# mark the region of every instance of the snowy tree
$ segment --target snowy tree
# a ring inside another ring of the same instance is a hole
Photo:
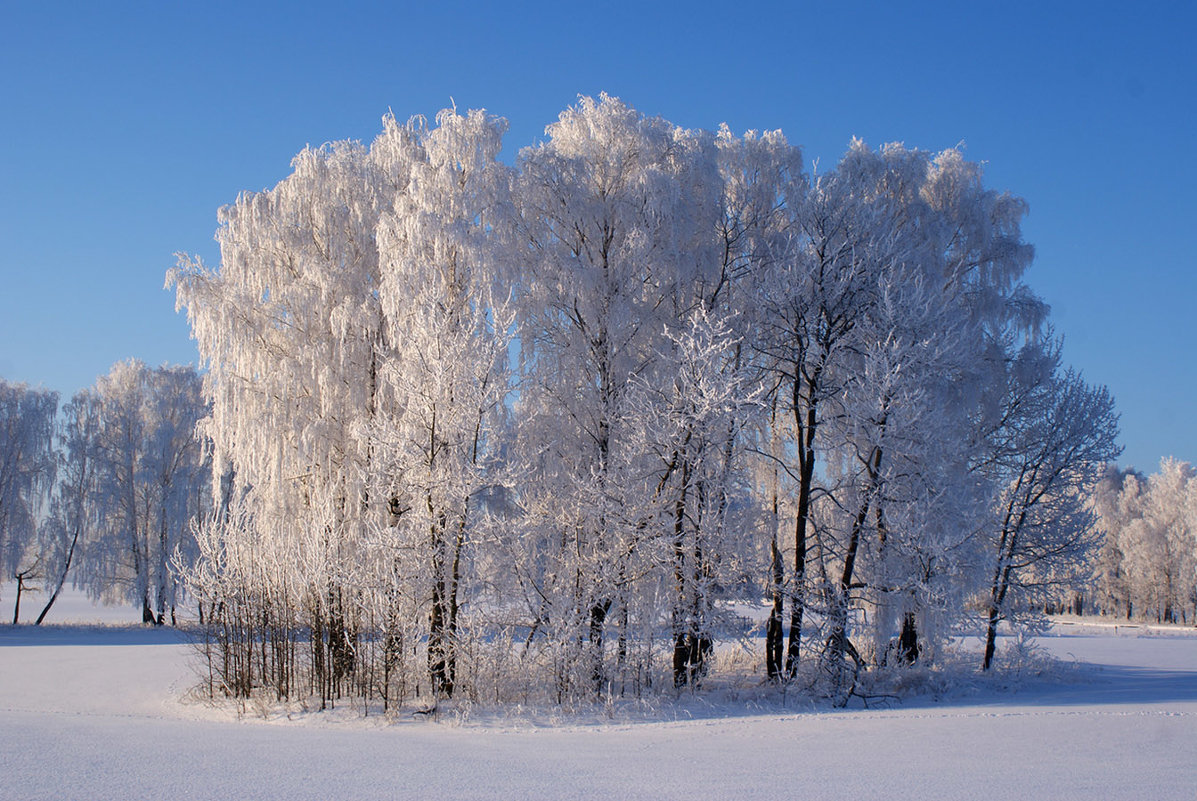
[[[1095,542],[1095,518],[1087,499],[1107,463],[1117,457],[1117,418],[1111,397],[1105,387],[1090,387],[1074,371],[1060,369],[1060,344],[1046,337],[1029,341],[1009,364],[1005,389],[1000,398],[1003,424],[994,431],[992,469],[1001,489],[990,540],[989,579],[985,602],[987,622],[983,668],[988,669],[992,664],[998,620],[1015,619],[1042,598],[1043,590],[1065,583],[1077,583]]]
[[[737,138],[724,125],[716,139],[721,195],[717,240],[721,254],[718,283],[705,294],[707,309],[726,315],[737,341],[731,362],[734,368],[750,365],[765,375],[776,366],[769,356],[759,362],[761,334],[769,329],[771,305],[759,303],[790,253],[794,209],[803,205],[807,188],[800,149],[789,144],[779,130],[760,134],[751,131]],[[742,447],[768,456],[758,479],[769,509],[769,571],[772,608],[766,629],[766,669],[769,677],[780,677],[783,644],[784,578],[780,540],[781,437],[777,422],[781,394],[773,391],[758,411],[755,424],[746,431]],[[731,464],[736,450],[734,440],[728,438],[724,461]],[[756,383],[775,386],[780,378],[775,374]]]
[[[54,479],[56,465],[53,448],[54,423],[58,405],[58,393],[34,389],[0,379],[0,562],[6,576],[18,580],[14,624],[18,618],[20,598],[26,581],[39,573],[41,565],[35,554],[33,563],[24,562],[35,540],[46,497]]]
[[[652,513],[665,522],[671,558],[672,597],[669,621],[673,643],[672,681],[676,687],[697,684],[705,673],[716,636],[715,602],[717,588],[743,581],[749,542],[742,532],[752,528],[751,516],[736,500],[748,493],[743,449],[736,444],[741,432],[758,408],[759,389],[752,385],[747,365],[737,364],[739,350],[726,321],[713,320],[700,305],[680,330],[668,332],[673,348],[669,356],[676,369],[672,381],[662,387],[646,391],[640,397],[648,425],[644,427],[645,450],[655,455],[664,467],[654,475],[653,499],[659,503]]]
[[[1101,542],[1094,564],[1093,599],[1099,609],[1108,614],[1125,615],[1128,620],[1133,617],[1132,578],[1129,572],[1128,550],[1130,546],[1128,527],[1141,512],[1140,489],[1146,485],[1146,477],[1132,469],[1122,470],[1112,464],[1106,466],[1104,474],[1094,489],[1092,503],[1100,532]]]
[[[548,128],[549,142],[521,152],[517,190],[527,289],[522,299],[521,358],[528,374],[517,409],[527,461],[533,465],[534,488],[524,500],[545,541],[551,566],[527,577],[540,601],[533,618],[553,626],[551,640],[567,651],[579,639],[586,646],[565,659],[565,683],[601,686],[606,679],[604,640],[613,609],[620,629],[619,662],[625,666],[628,625],[635,623],[636,576],[659,574],[646,565],[660,562],[660,529],[644,525],[642,517],[672,476],[669,464],[649,464],[638,447],[643,418],[631,412],[641,382],[653,385],[667,368],[659,356],[669,351],[665,329],[687,305],[684,298],[696,272],[716,266],[694,254],[695,221],[711,220],[705,233],[714,234],[715,205],[707,209],[684,194],[683,185],[701,169],[692,162],[705,152],[662,120],[646,118],[611,97],[584,98]],[[652,625],[651,611],[639,616],[642,625]]]
[[[208,370],[205,390],[214,407],[202,429],[213,439],[220,475],[232,475],[230,514],[210,521],[193,581],[215,609],[237,597],[236,620],[213,622],[230,631],[220,646],[239,652],[258,635],[279,640],[275,664],[255,675],[226,675],[229,692],[247,692],[259,681],[269,681],[285,696],[297,679],[293,643],[302,627],[311,632],[310,685],[327,703],[354,683],[367,687],[381,662],[384,700],[403,651],[424,639],[434,695],[450,695],[455,683],[460,585],[470,538],[483,515],[480,497],[499,445],[490,428],[504,413],[510,320],[496,256],[509,178],[496,159],[505,123],[480,111],[463,116],[447,110],[430,129],[421,119],[402,126],[385,117],[383,132],[369,148],[345,142],[299,154],[292,175],[268,192],[245,196],[222,213],[220,270],[185,261],[170,277],[189,312]],[[253,617],[270,621],[266,634],[254,634]],[[382,638],[361,638],[365,628],[382,628]]]
[[[197,421],[208,412],[201,393],[202,381],[193,367],[161,367],[151,371],[146,409],[149,437],[146,481],[154,483],[155,519],[151,521],[153,528],[151,587],[156,622],[162,624],[168,612],[173,620],[181,589],[170,564],[185,565],[195,557],[191,533],[192,525],[204,516],[210,505],[208,491],[212,479],[204,442],[197,437]]]
[[[955,571],[967,561],[968,544],[977,529],[976,507],[985,493],[983,476],[968,471],[983,459],[971,430],[987,418],[984,386],[997,378],[989,365],[1001,352],[984,344],[1007,326],[1033,327],[1042,318],[1044,307],[1019,281],[1032,253],[1019,234],[1022,201],[983,187],[980,169],[953,149],[934,156],[891,144],[875,152],[856,140],[835,171],[816,178],[800,204],[786,204],[791,216],[786,257],[772,260],[757,291],[762,332],[752,340],[773,393],[769,446],[756,449],[778,468],[786,502],[770,504],[793,514],[790,633],[783,670],[780,639],[780,591],[767,630],[767,665],[771,676],[794,676],[801,647],[804,608],[815,603],[826,633],[822,654],[836,664],[845,651],[861,662],[846,636],[849,610],[872,606],[872,648],[881,659],[895,622],[888,611],[892,598],[906,595],[907,612],[898,616],[910,654],[917,650],[916,618],[953,605],[938,594]],[[890,519],[903,519],[898,507],[923,519],[899,548]],[[881,554],[902,551],[910,558],[899,567]],[[782,585],[781,563],[775,548],[774,587]],[[947,631],[941,619],[932,640]]]
[[[209,476],[195,426],[206,410],[200,394],[200,378],[192,367],[164,367],[152,369],[135,360],[117,363],[71,411],[67,421],[66,481],[60,489],[55,519],[64,538],[72,538],[88,516],[95,527],[84,540],[77,579],[96,598],[127,600],[141,608],[143,622],[161,624],[177,602],[177,587],[168,567],[177,548],[186,549],[192,522],[202,514]],[[91,510],[86,516],[80,507],[84,492]],[[73,440],[91,435],[91,443]]]
[[[1189,464],[1172,458],[1162,459],[1158,471],[1147,478],[1144,485],[1125,487],[1122,507],[1138,512],[1125,521],[1121,539],[1125,549],[1124,559],[1129,579],[1131,596],[1140,616],[1164,622],[1177,622],[1193,608],[1195,587],[1194,564],[1197,557],[1197,518],[1194,514],[1194,497],[1197,493],[1194,470]]]
[[[1169,457],[1161,460],[1157,473],[1147,476],[1131,469],[1121,470],[1111,464],[1094,492],[1092,502],[1101,532],[1101,544],[1094,567],[1093,586],[1094,601],[1102,612],[1132,619],[1186,623],[1197,618],[1197,486],[1191,465]]]
[[[49,515],[42,528],[39,545],[45,565],[48,597],[35,622],[40,625],[53,606],[66,583],[80,546],[98,530],[97,510],[99,489],[97,456],[99,415],[98,399],[93,390],[85,389],[76,393],[63,409],[63,417],[58,427],[58,474],[52,497]]]
[[[405,189],[418,149],[415,132],[387,117],[383,133],[370,149],[349,141],[305,150],[293,159],[293,173],[271,190],[244,195],[221,212],[219,271],[185,258],[166,280],[178,289],[178,307],[186,308],[205,366],[204,394],[213,406],[201,429],[214,445],[214,476],[232,475],[231,497],[244,509],[240,526],[214,520],[217,533],[255,539],[278,564],[266,590],[256,598],[268,607],[253,613],[277,622],[281,633],[306,624],[313,636],[314,685],[325,699],[338,693],[355,668],[358,624],[350,575],[361,560],[362,536],[371,516],[385,516],[390,498],[368,495],[373,447],[368,433],[393,407],[380,393],[379,369],[389,347],[384,337],[375,233],[382,212]],[[225,548],[222,539],[203,538],[202,542]]]
[[[907,185],[915,198],[927,166],[921,155],[892,150],[876,155],[856,141],[838,170],[815,180],[800,201],[786,204],[792,219],[787,232],[788,251],[772,261],[758,290],[762,312],[761,333],[753,342],[774,393],[773,437],[781,440],[770,453],[792,483],[792,572],[788,583],[791,609],[783,673],[780,633],[780,553],[774,546],[774,608],[766,646],[770,675],[793,677],[798,667],[809,578],[807,573],[816,502],[829,496],[830,486],[819,486],[820,466],[835,448],[823,423],[841,416],[840,403],[855,371],[854,356],[873,333],[863,330],[877,301],[882,274],[913,256],[903,214],[912,200],[908,197],[890,197],[884,190]],[[850,538],[841,552],[843,586],[851,585],[856,551]],[[818,578],[829,602],[846,612],[847,599],[831,589],[834,583]],[[826,573],[825,551],[819,550],[819,574]],[[835,641],[844,643],[842,631]]]
[[[840,649],[852,650],[844,639],[849,606],[861,606],[871,611],[871,647],[873,663],[885,663],[892,657],[911,663],[922,653],[932,658],[963,606],[961,588],[969,585],[970,542],[980,526],[985,499],[969,473],[970,423],[967,389],[975,374],[978,339],[970,334],[966,308],[948,295],[934,273],[915,271],[908,264],[880,272],[876,303],[860,327],[869,333],[860,339],[852,378],[844,385],[841,416],[829,426],[844,447],[831,453],[827,470],[837,505],[852,511],[827,527],[820,541],[821,556],[830,546],[843,554],[838,582],[823,585],[830,624],[828,656],[841,660]],[[891,638],[900,630],[898,653],[891,653]]]
[[[861,318],[871,283],[868,272],[871,265],[865,255],[879,233],[866,222],[859,225],[851,217],[863,209],[851,201],[844,182],[833,176],[815,182],[804,202],[793,212],[796,216],[789,257],[770,262],[769,280],[761,283],[762,333],[754,342],[775,393],[775,431],[784,432],[784,456],[774,454],[794,483],[793,570],[789,581],[790,625],[783,675],[780,657],[780,628],[773,624],[768,631],[774,637],[766,646],[773,677],[794,675],[797,669],[805,605],[807,553],[813,502],[816,495],[817,440],[823,420],[834,413],[833,405],[840,394],[843,371],[836,372],[837,363],[849,350],[854,329]],[[775,567],[775,588],[781,577]],[[778,611],[776,588],[774,618]]]
[[[507,364],[513,321],[508,290],[504,287],[498,231],[507,224],[509,175],[497,159],[506,122],[475,110],[463,116],[448,110],[438,114],[436,127],[420,133],[423,158],[413,166],[408,190],[380,220],[377,237],[381,272],[380,296],[385,336],[391,347],[377,377],[398,409],[397,420],[370,429],[379,475],[400,482],[377,488],[397,501],[396,519],[390,528],[392,548],[412,550],[425,556],[422,574],[427,576],[427,655],[432,692],[438,697],[453,695],[457,670],[461,585],[469,549],[484,512],[482,493],[495,483],[500,434],[509,388]]]

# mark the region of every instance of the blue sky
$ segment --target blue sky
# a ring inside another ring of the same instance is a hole
[[[853,136],[933,150],[964,143],[968,158],[985,162],[988,185],[1024,196],[1031,206],[1023,231],[1038,253],[1027,281],[1049,301],[1069,362],[1113,391],[1122,415],[1123,462],[1151,472],[1164,454],[1197,462],[1197,308],[1197,257],[1190,242],[1197,227],[1197,59],[1190,40],[1197,27],[1197,3],[756,3],[569,3],[476,4],[18,3],[0,9],[0,296],[0,376],[73,393],[122,358],[193,363],[196,352],[162,278],[181,250],[215,262],[216,210],[244,190],[263,190],[287,175],[291,157],[308,143],[374,137],[388,108],[400,119],[448,106],[483,107],[510,119],[509,152],[531,143],[579,95],[606,92],[686,127],[781,128],[811,161],[833,166]]]

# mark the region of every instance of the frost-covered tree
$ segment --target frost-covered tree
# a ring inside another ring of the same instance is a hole
[[[193,582],[213,610],[237,596],[220,648],[249,650],[255,637],[278,639],[273,666],[258,667],[246,657],[224,681],[229,692],[244,692],[262,680],[284,695],[302,678],[328,702],[352,686],[381,685],[386,700],[409,650],[423,643],[433,695],[452,694],[457,671],[460,591],[470,538],[485,513],[481,498],[499,444],[490,427],[504,414],[510,320],[496,242],[508,209],[506,169],[496,159],[505,122],[478,111],[463,115],[446,111],[432,128],[419,119],[401,126],[390,116],[370,148],[344,142],[298,155],[292,175],[267,192],[245,196],[222,213],[220,270],[189,261],[171,274],[200,343],[213,410],[202,429],[211,437],[232,513],[210,522]],[[293,641],[305,627],[312,637],[307,676],[295,663]],[[253,618],[267,621],[264,634],[255,634]],[[384,636],[362,639],[363,630],[379,628]]]
[[[33,577],[41,565],[32,551],[47,494],[53,483],[56,465],[53,448],[54,423],[58,405],[58,394],[0,380],[0,565],[6,577],[18,580],[16,621],[25,580]],[[26,557],[32,558],[34,562],[26,563]]]
[[[808,190],[800,149],[790,145],[780,131],[759,133],[751,131],[737,138],[724,126],[715,138],[721,191],[716,241],[719,251],[718,282],[704,295],[709,311],[723,315],[736,339],[730,364],[737,369],[749,367],[759,375],[754,383],[762,389],[762,404],[738,443],[731,437],[726,440],[725,461],[730,464],[740,450],[752,451],[768,457],[758,465],[757,488],[767,507],[769,585],[772,607],[766,628],[766,671],[771,678],[780,676],[783,650],[785,586],[781,542],[787,538],[781,531],[782,435],[778,423],[784,396],[778,389],[783,379],[770,345],[763,345],[762,334],[767,339],[777,308],[768,301],[776,298],[778,272],[784,270],[793,251],[794,210],[802,206]]]
[[[1194,498],[1197,494],[1197,473],[1189,463],[1166,457],[1160,463],[1158,472],[1149,477],[1144,501],[1140,535],[1136,550],[1148,569],[1142,571],[1147,580],[1140,582],[1144,608],[1154,611],[1157,621],[1179,622],[1193,611],[1197,598],[1197,518],[1194,514]]]
[[[820,586],[830,626],[826,655],[841,660],[840,649],[852,650],[845,638],[849,606],[867,609],[871,631],[861,631],[872,662],[915,661],[921,654],[933,660],[961,611],[973,552],[971,541],[980,527],[985,500],[968,470],[971,451],[968,388],[976,376],[977,337],[971,336],[965,307],[947,293],[937,276],[906,263],[880,272],[876,303],[860,326],[868,331],[857,347],[854,370],[842,393],[842,416],[829,423],[829,430],[842,445],[830,454],[827,469],[837,506],[849,511],[828,522],[819,540],[821,560],[827,560],[827,551],[842,553],[838,572]],[[896,654],[890,641],[899,635]]]
[[[1123,615],[1129,620],[1134,616],[1135,602],[1132,596],[1131,560],[1127,556],[1132,545],[1129,539],[1129,528],[1132,521],[1141,514],[1141,489],[1146,486],[1147,477],[1132,469],[1123,470],[1112,464],[1106,466],[1104,474],[1094,489],[1092,503],[1100,532],[1101,542],[1093,565],[1092,600],[1098,609],[1106,614]]]
[[[872,263],[866,254],[872,245],[884,245],[879,230],[864,219],[872,215],[853,200],[844,180],[835,175],[816,181],[792,211],[794,216],[787,255],[768,262],[766,278],[758,283],[763,320],[760,335],[753,341],[774,392],[774,436],[783,440],[776,458],[794,484],[792,552],[793,565],[788,584],[791,609],[783,675],[793,676],[798,666],[806,599],[808,543],[811,532],[812,505],[820,490],[816,487],[822,421],[833,415],[847,371],[839,365],[851,347],[853,331],[862,318],[874,284],[870,275]],[[782,676],[780,628],[774,623],[768,630],[766,648],[772,676]],[[780,570],[774,567],[774,619],[778,613]],[[775,563],[780,566],[780,554],[775,546]]]
[[[676,368],[671,382],[643,394],[645,450],[655,455],[661,465],[652,497],[657,503],[651,514],[666,528],[672,583],[669,619],[673,647],[672,674],[674,686],[696,685],[705,674],[717,634],[716,603],[719,588],[742,583],[749,569],[746,560],[754,516],[741,500],[749,493],[743,449],[739,444],[741,432],[758,410],[759,389],[754,386],[727,321],[713,320],[700,305],[680,330],[668,332],[673,347],[668,355]]]
[[[547,129],[548,142],[521,152],[516,194],[526,287],[521,304],[521,358],[526,373],[517,407],[524,457],[532,473],[524,505],[544,545],[540,565],[524,574],[540,603],[532,614],[558,651],[565,685],[601,685],[608,677],[604,645],[612,611],[618,624],[617,664],[626,667],[629,625],[653,626],[653,611],[636,605],[654,594],[647,589],[659,574],[662,529],[645,518],[674,476],[675,460],[653,463],[640,448],[644,418],[638,395],[641,385],[661,386],[671,371],[662,357],[672,351],[665,329],[693,307],[691,286],[698,280],[717,281],[705,271],[718,267],[696,245],[713,235],[716,206],[690,193],[706,151],[661,119],[646,118],[614,98],[583,99]]]
[[[989,574],[985,602],[987,625],[983,669],[992,665],[998,621],[1017,618],[1042,601],[1044,592],[1061,584],[1077,584],[1096,540],[1095,516],[1087,499],[1106,466],[1121,451],[1115,443],[1118,428],[1112,399],[1105,387],[1089,387],[1076,372],[1061,367],[1059,343],[1046,337],[1029,340],[1008,365],[1007,382],[1000,396],[1001,424],[992,434],[991,474],[1001,489],[989,541]]]
[[[1197,483],[1190,464],[1171,458],[1164,458],[1155,474],[1146,476],[1130,471],[1121,472],[1111,467],[1094,494],[1093,504],[1102,533],[1102,542],[1095,570],[1096,595],[1105,612],[1159,622],[1179,622],[1197,618]]]
[[[35,622],[40,625],[54,605],[69,576],[81,544],[98,530],[98,509],[99,487],[97,448],[98,444],[99,408],[98,399],[93,390],[85,389],[76,393],[65,406],[57,429],[58,451],[58,471],[48,516],[39,535],[39,545],[45,568],[47,599]]]
[[[412,633],[426,636],[429,676],[434,696],[452,696],[457,674],[462,584],[478,528],[486,514],[485,493],[496,484],[503,423],[509,391],[508,352],[514,322],[499,241],[510,210],[508,169],[497,160],[507,122],[476,110],[464,115],[445,110],[437,116],[435,128],[420,131],[421,160],[412,165],[408,189],[381,218],[377,230],[383,334],[389,346],[376,378],[396,410],[368,430],[374,452],[371,473],[385,482],[376,489],[394,500],[394,519],[381,531],[388,551],[420,554],[416,570],[421,614],[428,624]]]
[[[57,496],[54,520],[62,540],[74,541],[74,532],[91,527],[81,546],[76,581],[97,598],[128,601],[140,607],[144,623],[163,623],[178,602],[178,586],[169,566],[177,550],[188,551],[192,523],[204,512],[207,496],[203,489],[210,484],[206,459],[196,433],[197,421],[206,413],[197,372],[189,367],[150,368],[136,360],[117,363],[108,374],[99,378],[94,388],[73,401],[66,422],[64,480]]]
[[[350,141],[305,150],[293,159],[293,174],[268,191],[244,194],[221,212],[219,270],[185,259],[167,278],[178,289],[178,306],[186,309],[205,366],[204,392],[212,408],[200,429],[213,442],[214,476],[232,476],[228,494],[244,513],[212,525],[229,536],[253,538],[275,572],[256,597],[266,607],[255,612],[285,632],[302,625],[312,631],[313,687],[327,698],[353,673],[359,624],[351,571],[362,559],[363,534],[371,516],[385,515],[390,499],[369,494],[372,445],[368,432],[394,408],[383,395],[378,372],[388,349],[382,318],[376,231],[381,214],[407,186],[412,162],[418,157],[414,131],[387,117],[383,133],[371,149]],[[222,598],[210,595],[208,603],[218,609]]]
[[[987,327],[999,327],[1015,316],[1030,318],[1040,306],[1017,282],[1030,257],[1018,234],[1022,203],[981,186],[979,169],[950,150],[936,156],[891,145],[874,152],[857,140],[834,171],[815,179],[799,205],[791,202],[787,257],[773,260],[760,287],[761,334],[753,340],[773,393],[770,459],[782,468],[793,518],[790,628],[783,675],[794,675],[801,649],[804,608],[816,600],[823,622],[841,620],[871,592],[875,603],[888,604],[875,594],[893,581],[857,574],[861,543],[887,540],[886,461],[911,468],[907,460],[921,458],[916,475],[900,496],[919,484],[942,502],[953,501],[932,514],[965,540],[973,531],[964,519],[977,482],[960,473],[972,439],[960,425],[975,418],[983,393],[969,389],[984,382],[972,364],[981,360]],[[770,674],[782,676],[777,601],[766,642]],[[832,623],[823,653],[855,652],[838,623]],[[923,408],[894,407],[893,399],[913,390]],[[899,434],[889,431],[904,413],[921,421]],[[902,615],[903,633],[914,638],[914,617]],[[781,584],[780,560],[774,559],[774,586]],[[889,614],[872,617],[875,625],[890,626]],[[878,629],[872,638],[879,644],[891,635]],[[929,446],[937,438],[951,447]]]

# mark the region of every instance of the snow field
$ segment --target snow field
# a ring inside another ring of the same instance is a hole
[[[830,711],[793,699],[791,710],[760,712],[729,706],[701,719],[543,725],[513,718],[424,721],[405,716],[390,722],[350,712],[261,719],[252,708],[243,717],[195,701],[186,690],[195,681],[189,648],[173,630],[91,626],[0,628],[0,799],[222,799],[588,798],[736,799],[764,797],[938,799],[996,798],[1107,799],[1192,799],[1197,785],[1197,635],[1177,628],[1147,636],[1112,635],[1112,627],[1058,625],[1039,643],[1060,662],[1049,670],[970,682],[952,701],[913,698],[887,709]]]

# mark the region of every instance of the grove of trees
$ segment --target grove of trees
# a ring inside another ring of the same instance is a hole
[[[300,152],[287,179],[220,210],[218,267],[185,257],[167,277],[191,323],[204,370],[123,362],[60,407],[58,394],[0,380],[0,565],[15,585],[14,620],[30,587],[44,590],[40,624],[68,582],[103,600],[132,604],[146,624],[172,623],[183,604],[198,621],[211,693],[336,703],[351,697],[390,707],[453,697],[490,702],[571,702],[702,688],[747,624],[744,609],[764,609],[761,679],[847,702],[864,672],[938,665],[961,630],[984,631],[983,670],[998,660],[997,631],[1063,608],[1160,621],[1197,621],[1197,486],[1191,466],[1167,459],[1153,477],[1115,468],[1117,420],[1111,395],[1065,365],[1044,304],[1023,281],[1034,251],[1021,237],[1022,199],[985,187],[981,168],[955,149],[938,153],[853,142],[834,170],[812,173],[781,133],[685,130],[605,96],[581,99],[510,163],[501,160],[506,121],[479,110],[399,123],[389,114],[373,143],[338,142]]]
[[[1096,611],[1130,621],[1197,624],[1197,471],[1188,463],[1169,458],[1162,460],[1157,473],[1147,476],[1132,470],[1107,469],[1094,493],[1093,506],[1102,535],[1093,564],[1092,579],[1070,596],[1057,599],[1057,609],[1071,607],[1075,612]]]
[[[45,602],[35,622],[42,623],[69,579],[97,600],[130,603],[140,610],[143,622],[160,624],[172,618],[184,594],[178,570],[195,558],[193,527],[211,509],[209,462],[195,433],[197,420],[207,413],[198,373],[191,367],[150,368],[139,361],[119,362],[92,387],[77,392],[57,415],[57,394],[0,381],[0,534],[3,538],[5,575],[17,580],[13,622],[18,622],[21,594],[34,586],[44,591]]]
[[[1033,254],[1019,233],[1025,202],[984,186],[981,169],[955,149],[937,153],[854,142],[835,169],[812,175],[780,132],[687,131],[605,96],[581,99],[508,165],[499,159],[506,122],[482,111],[448,111],[401,125],[391,116],[370,146],[344,141],[300,152],[289,176],[269,191],[243,194],[220,214],[220,266],[185,258],[169,276],[199,344],[208,412],[198,430],[211,449],[211,512],[195,530],[195,554],[175,560],[203,616],[212,690],[242,697],[265,691],[280,699],[365,697],[389,706],[417,699],[570,700],[700,686],[714,664],[717,641],[736,629],[735,603],[770,604],[762,672],[846,702],[862,669],[939,660],[950,636],[970,615],[988,629],[1036,610],[1083,565],[1096,540],[1088,493],[1118,453],[1112,398],[1064,366],[1043,304],[1022,281]],[[130,586],[158,616],[159,541],[138,550],[158,518],[138,518],[139,498],[124,485],[108,524],[152,570]]]

